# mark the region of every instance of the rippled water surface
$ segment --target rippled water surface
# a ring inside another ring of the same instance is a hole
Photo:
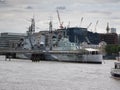
[[[56,62],[51,62],[43,61],[36,63],[30,62],[32,61],[20,60],[15,59],[11,61],[8,61],[0,60],[0,90],[120,90],[120,80],[117,80],[111,77],[110,72],[110,71],[113,66],[114,61],[105,61],[105,63],[101,64],[92,64],[78,63],[74,63]]]

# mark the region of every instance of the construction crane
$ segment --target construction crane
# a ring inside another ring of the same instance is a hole
[[[87,27],[87,30],[92,24],[91,22]]]
[[[80,22],[80,26],[81,26],[83,21],[83,17],[82,17]]]
[[[60,15],[59,16],[59,11],[57,9],[57,14],[59,23],[60,25],[60,29],[61,29],[65,28],[63,26],[63,22],[61,22]]]
[[[91,43],[88,37],[87,33],[89,31],[86,31],[85,33],[84,31],[84,36],[87,43],[90,44]],[[87,27],[87,29],[92,25],[91,21],[90,23]]]
[[[109,23],[107,21],[107,25],[106,30],[108,34],[110,30],[109,26]]]
[[[68,29],[70,26],[70,22],[69,20],[67,27]]]
[[[95,25],[95,33],[97,31],[96,27],[97,27],[99,21],[97,20],[96,24]]]

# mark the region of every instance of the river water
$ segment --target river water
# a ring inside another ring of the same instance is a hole
[[[102,64],[95,64],[77,63],[72,63],[58,62],[42,61],[37,63],[25,60],[22,60],[14,59],[11,61],[5,61],[1,59],[0,62],[0,90],[120,90],[120,80],[115,79],[111,77],[110,72],[111,69],[114,65],[114,61],[113,60],[109,61],[105,60],[106,61]]]

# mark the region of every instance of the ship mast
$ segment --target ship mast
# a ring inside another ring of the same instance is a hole
[[[35,31],[35,21],[34,16],[31,20],[31,24],[29,28],[29,31],[32,35]]]
[[[27,33],[28,33],[28,37],[30,42],[31,48],[32,50],[33,48],[32,39],[32,35],[35,31],[35,21],[34,16],[31,20],[31,26],[30,24],[29,29]]]

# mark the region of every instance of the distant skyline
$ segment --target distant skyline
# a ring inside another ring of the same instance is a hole
[[[70,21],[70,26],[79,27],[88,27],[90,23],[92,23],[90,27],[88,28],[90,32],[91,31],[95,32],[95,26],[96,26],[96,33],[97,32],[102,33],[106,33],[107,22],[109,22],[110,28],[116,28],[118,34],[120,34],[120,0],[78,0],[0,0],[0,32],[12,32],[25,33],[27,30],[30,24],[30,20],[33,16],[34,15],[36,23],[36,32],[46,30],[48,30],[49,25],[48,24],[50,20],[50,17],[53,22],[53,28],[59,28],[59,24],[56,11],[56,8],[61,8],[60,11],[59,9],[61,21],[65,22],[62,24],[65,26],[67,26]],[[83,17],[82,24],[81,22],[81,18]],[[96,23],[98,23],[97,26]]]

